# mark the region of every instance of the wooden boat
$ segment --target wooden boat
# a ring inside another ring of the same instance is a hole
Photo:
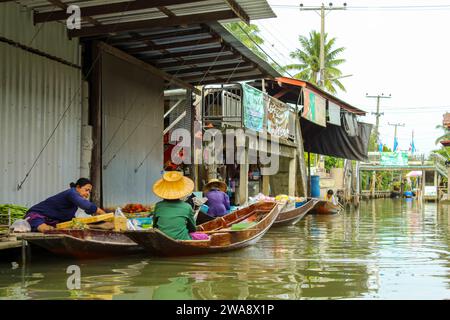
[[[338,205],[335,205],[331,202],[323,200],[318,200],[317,198],[317,202],[315,205],[311,210],[311,213],[316,214],[327,215],[331,215],[339,213],[342,209],[342,207]]]
[[[256,243],[269,229],[277,217],[279,212],[279,205],[275,202],[260,202],[197,226],[197,231],[209,234],[210,240],[175,240],[167,236],[157,229],[146,230],[142,231],[129,231],[123,232],[134,241],[144,247],[150,254],[162,256],[180,256],[205,254],[221,252],[239,249]],[[231,230],[232,225],[243,221],[249,218],[254,218],[256,224],[246,229],[240,230]]]
[[[292,209],[281,209],[281,210],[277,218],[273,224],[274,227],[290,225],[293,225],[300,221],[311,209],[313,209],[318,200],[310,199],[304,204],[300,207]]]
[[[91,259],[118,256],[143,252],[143,248],[138,245],[122,233],[113,231],[85,229],[85,230],[65,229],[67,230],[55,230],[49,231],[44,234],[33,234],[29,236],[24,236],[24,239],[53,253],[58,255],[72,257],[80,259]]]

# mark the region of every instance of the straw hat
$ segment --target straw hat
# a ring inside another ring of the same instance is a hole
[[[211,179],[204,187],[204,189],[203,189],[205,193],[209,191],[211,188],[215,187],[224,192],[228,191],[227,190],[227,185],[223,182],[217,179]]]
[[[153,186],[153,191],[158,197],[169,200],[174,200],[183,198],[194,191],[194,183],[190,178],[184,177],[182,172],[176,171],[171,171],[164,173],[163,178],[158,180]]]

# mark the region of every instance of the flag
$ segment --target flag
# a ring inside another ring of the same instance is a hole
[[[377,145],[378,143],[378,148],[379,152],[382,152],[383,150],[383,145],[380,139],[378,137]]]
[[[412,131],[412,139],[410,144],[410,148],[411,154],[414,154],[416,150],[414,142],[414,131]]]
[[[398,142],[397,137],[394,137],[394,145],[393,152],[396,152],[398,148]]]

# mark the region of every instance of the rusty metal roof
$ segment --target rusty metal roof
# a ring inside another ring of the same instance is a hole
[[[269,94],[283,101],[290,100],[285,102],[287,102],[296,104],[299,100],[299,88],[307,88],[313,91],[332,102],[338,105],[343,109],[349,112],[354,114],[363,116],[367,114],[367,112],[351,105],[348,103],[326,92],[315,85],[306,81],[302,80],[284,77],[276,77],[276,79],[272,81],[267,82],[267,89]]]
[[[268,63],[258,57],[225,29],[219,22],[250,20],[276,17],[266,0],[168,0],[142,1],[116,0],[112,1],[100,0],[89,1],[57,0],[15,1],[34,10],[34,23],[44,23],[57,20],[64,24],[68,16],[66,10],[69,5],[77,5],[81,8],[82,24],[80,30],[68,30],[69,37],[78,37],[84,42],[93,40],[102,41],[183,81],[192,85],[219,83],[227,83],[268,77],[272,78],[280,76]]]
[[[445,113],[443,116],[443,126],[448,127],[446,128],[450,128],[450,113]]]

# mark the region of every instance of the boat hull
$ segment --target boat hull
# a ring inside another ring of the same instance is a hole
[[[334,205],[330,202],[322,200],[319,200],[311,210],[310,212],[314,214],[325,215],[333,215],[341,212],[341,207],[339,206]]]
[[[316,203],[316,200],[311,199],[306,202],[303,206],[290,210],[281,210],[277,218],[273,224],[273,227],[285,226],[294,225],[300,221],[309,212],[313,209]]]
[[[123,234],[119,232],[99,230],[53,230],[39,236],[34,236],[25,239],[33,244],[43,248],[57,255],[81,259],[93,259],[120,256],[139,253],[144,251],[142,247],[138,245]]]
[[[217,232],[210,234],[210,240],[175,240],[166,236],[164,233],[156,229],[145,231],[126,231],[125,234],[131,239],[146,249],[151,255],[164,256],[185,256],[218,253],[240,249],[254,244],[269,230],[279,213],[279,206],[275,203],[261,203],[256,206],[254,205],[237,211],[198,226],[196,230],[206,232],[216,229],[214,227],[223,224],[229,224],[233,222],[233,217],[241,216],[264,211],[264,206],[266,212],[264,218],[251,228],[237,231],[217,230]]]

